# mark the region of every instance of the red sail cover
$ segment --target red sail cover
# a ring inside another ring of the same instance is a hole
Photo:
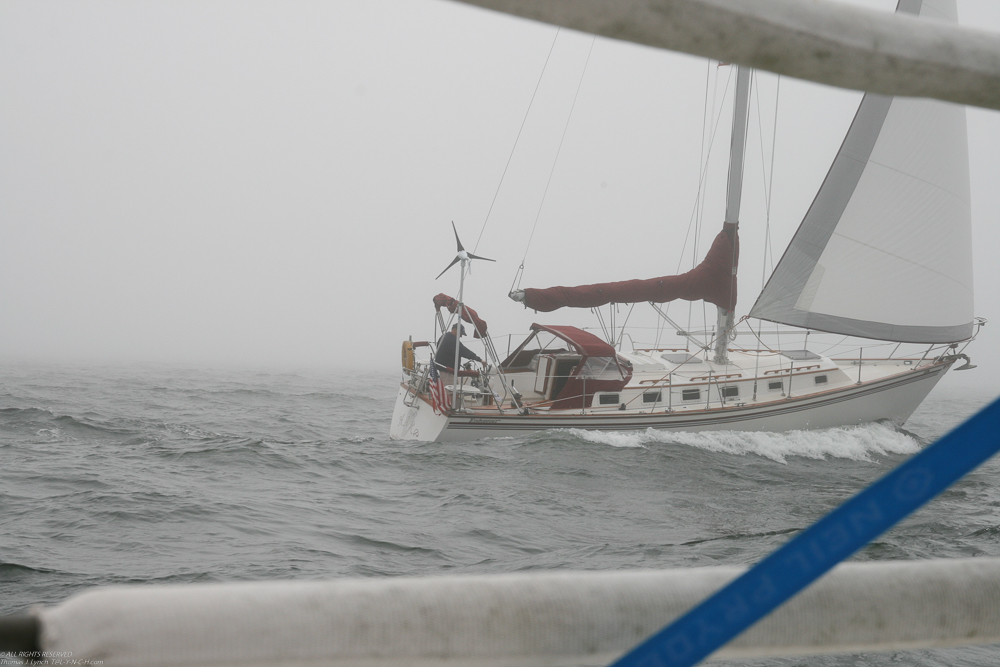
[[[570,287],[553,287],[544,289],[526,288],[524,304],[529,308],[543,312],[550,312],[563,307],[590,308],[612,303],[654,302],[659,303],[680,299],[691,301],[704,300],[728,311],[734,311],[737,299],[737,269],[739,250],[738,232],[735,224],[726,224],[723,229],[716,237],[703,262],[693,269],[681,275]]]
[[[474,330],[473,334],[475,338],[480,338],[487,333],[487,323],[481,319],[475,311],[464,304],[461,318],[474,326]],[[445,294],[441,293],[434,297],[433,301],[435,308],[439,310],[443,307],[447,308],[449,312],[455,313],[458,308],[459,302],[455,299]]]

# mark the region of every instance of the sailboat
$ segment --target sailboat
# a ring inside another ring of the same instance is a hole
[[[710,344],[623,349],[622,337],[609,341],[575,326],[534,323],[526,339],[502,359],[496,352],[484,321],[463,302],[463,282],[457,300],[442,294],[434,298],[438,335],[450,329],[440,310],[467,321],[491,358],[482,368],[459,368],[458,359],[434,362],[434,341],[403,342],[403,373],[390,430],[391,438],[448,441],[514,435],[549,429],[632,430],[742,430],[775,431],[842,426],[879,421],[903,424],[948,370],[963,360],[962,369],[973,367],[964,351],[985,321],[974,316],[968,147],[964,107],[933,100],[866,93],[827,175],[785,251],[750,310],[749,319],[875,341],[921,344],[920,354],[832,357],[800,345],[790,350],[759,341],[753,348],[734,348],[740,208],[751,70],[738,68],[725,220],[703,261],[687,274],[571,287],[529,288],[512,290],[510,298],[537,312],[648,302],[654,307],[678,299],[711,303],[719,312]],[[901,0],[896,11],[958,21],[954,0]],[[472,258],[458,242],[462,279]]]

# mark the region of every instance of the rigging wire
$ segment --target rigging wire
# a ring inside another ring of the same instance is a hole
[[[757,107],[758,125],[758,133],[761,139],[761,156],[762,178],[764,183],[765,215],[764,250],[762,261],[762,284],[761,289],[763,289],[764,278],[771,249],[770,244],[770,215],[773,187],[773,173],[774,169],[777,125],[778,93],[780,89],[780,75],[776,88],[774,120],[772,130],[772,143],[770,157],[770,170],[768,174],[763,147],[762,114],[760,108],[760,89],[759,85],[751,90]],[[757,396],[760,356],[759,350],[755,359],[753,395],[755,401]],[[759,341],[759,334],[762,322],[758,324],[758,331],[756,335]],[[753,334],[752,324],[748,324],[749,328]],[[750,316],[742,318],[746,320]]]
[[[632,302],[624,321],[621,325],[620,334],[614,347],[620,350],[622,345],[628,320],[629,320],[634,309],[636,304],[635,302]],[[634,347],[634,341],[633,343],[633,349]]]
[[[517,145],[524,128],[531,109],[552,54],[561,29],[557,27],[555,35],[546,59],[534,90],[511,151],[504,169],[499,183],[483,223],[479,236],[473,249],[473,253],[475,253],[481,240],[490,216],[494,206]]]
[[[700,200],[698,217],[695,223],[692,256],[692,268],[697,266],[699,246],[704,222],[704,202],[707,192],[705,187],[699,187],[699,196]],[[706,332],[703,345],[707,346],[709,341],[708,324],[705,303],[702,301],[702,318],[703,328]],[[716,109],[716,102],[718,95],[718,68],[722,66],[721,62],[716,68],[716,84],[713,88],[712,110]],[[723,101],[725,99],[736,68],[730,67],[725,89],[723,93]],[[694,303],[689,301],[688,308],[688,329],[690,330],[693,319]],[[704,164],[702,178],[707,180],[709,155],[706,155]],[[714,143],[715,133],[718,128],[718,123],[713,129],[712,140],[709,146],[709,154]],[[719,108],[717,119],[717,123],[721,122],[724,103]]]
[[[776,141],[778,122],[778,114],[780,98],[780,89],[781,77],[779,76],[777,82],[775,96],[775,108],[772,133],[772,146],[769,185],[767,189],[765,236],[765,255],[762,264],[761,292],[766,284],[765,276],[769,266],[772,273],[774,269],[773,251],[770,224],[770,217],[773,192],[773,175],[776,151]],[[780,330],[775,322],[776,344],[780,350]],[[762,321],[759,325],[759,330],[763,325]]]
[[[583,69],[581,73],[571,106],[548,178],[531,231],[520,266],[516,275],[516,286],[520,287],[520,280],[523,275],[523,267],[533,239],[548,190],[550,186],[561,151],[572,117],[592,53],[596,39],[596,34],[592,40]]]
[[[711,87],[713,60],[706,60],[705,94],[703,104],[702,142],[699,159],[699,174],[697,191],[689,222],[679,255],[675,273],[679,275],[686,248],[694,230],[693,267],[697,266],[697,239],[700,234],[708,174],[708,165],[723,112],[721,106],[716,116],[714,122],[710,124],[710,120],[715,109],[718,92],[718,64],[715,69],[715,82]],[[691,326],[693,302],[688,302],[688,325],[686,329],[691,330]],[[731,70],[723,94],[724,99],[732,78]],[[672,302],[668,302],[664,310],[668,313]],[[712,99],[709,103],[709,88],[712,88]],[[661,338],[657,335],[657,348]],[[709,142],[706,147],[706,134]]]
[[[599,308],[591,308],[591,312],[595,315],[601,329],[602,334],[606,340],[610,338],[607,327],[602,314]]]
[[[708,104],[712,60],[706,60],[706,68],[702,118],[701,141],[698,170],[699,176],[695,200],[684,239],[679,256],[675,274],[679,273],[684,254],[693,224],[699,215],[699,207],[706,169],[707,159],[705,152],[706,137],[710,116]],[[654,347],[659,347],[662,334],[662,330],[658,329]],[[657,318],[658,328],[662,321],[666,321],[665,315],[664,318]],[[664,310],[669,311],[669,302]],[[663,329],[667,328],[664,324]]]
[[[702,200],[700,213],[696,224],[692,258],[692,268],[698,266],[699,248],[704,227],[704,200],[707,195],[707,189],[703,187],[700,191]],[[728,64],[730,68],[722,98],[722,102],[719,107],[709,147],[710,153],[725,109],[725,100],[731,83],[738,68]],[[714,337],[709,326],[709,319],[707,315],[707,302],[701,301],[703,328],[705,332],[704,346],[709,346]],[[709,155],[706,155],[704,173],[701,177],[707,182],[708,172],[708,163]],[[691,328],[693,302],[689,302],[688,328]],[[714,110],[718,91],[718,84],[713,89],[712,109]],[[736,87],[734,83],[734,97],[736,93]],[[716,69],[724,65],[720,63]]]
[[[720,106],[715,125],[712,130],[707,152],[703,154],[703,162],[699,179],[697,210],[697,215],[694,221],[692,245],[692,270],[697,264],[698,248],[703,222],[706,192],[706,186],[709,161],[717,129],[722,116],[722,106]],[[715,111],[718,94],[718,70],[722,63],[716,65],[715,72],[715,82],[712,88],[712,98],[711,105],[707,110]],[[692,330],[694,302],[688,302],[687,330]],[[724,100],[732,79],[733,68],[730,68],[723,94]],[[708,328],[703,303],[703,328]],[[669,303],[666,309],[669,313]],[[703,345],[706,341],[700,341]],[[711,67],[711,60],[708,65]]]
[[[771,244],[771,234],[770,225],[773,190],[773,177],[775,161],[777,127],[778,123],[778,114],[780,95],[780,86],[781,78],[779,74],[777,82],[775,96],[775,107],[773,123],[770,168],[765,180],[765,231],[764,238],[765,244],[762,268],[761,290],[765,285],[765,277],[770,261],[770,267],[773,271],[773,250]],[[761,115],[760,110],[759,87],[755,98],[758,106],[758,120],[759,132],[763,138],[763,133],[760,123]],[[763,151],[762,153],[762,173],[765,168]]]

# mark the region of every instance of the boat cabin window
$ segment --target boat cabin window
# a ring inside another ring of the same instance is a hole
[[[538,358],[540,354],[563,354],[569,352],[564,341],[550,332],[536,331],[504,362],[503,367],[504,371],[519,370],[537,370],[538,364]]]
[[[721,388],[722,396],[725,398],[735,398],[739,396],[739,390],[738,386],[726,386]]]
[[[816,385],[825,384],[827,383],[827,375],[818,375],[813,378],[815,379],[814,380]]]
[[[609,380],[620,381],[624,379],[619,365],[614,357],[589,357],[583,365],[578,374],[579,378],[587,380]]]
[[[768,383],[768,387],[769,391],[783,391],[783,381],[772,381]]]
[[[682,389],[682,401],[691,401],[700,400],[701,396],[701,390],[696,388],[692,389]]]
[[[802,349],[804,350],[785,350],[781,352],[782,356],[794,360],[813,360],[822,358],[819,355],[808,350]]]
[[[702,360],[698,357],[688,353],[661,353],[661,358],[672,364],[701,364]]]
[[[644,392],[642,397],[643,403],[658,403],[662,401],[662,391],[654,391],[652,392]]]
[[[599,394],[599,405],[617,405],[619,402],[619,394],[615,393],[615,394],[602,393],[604,394]]]

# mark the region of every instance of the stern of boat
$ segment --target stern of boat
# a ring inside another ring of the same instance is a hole
[[[394,440],[407,440],[434,441],[438,440],[448,423],[448,417],[435,412],[430,404],[421,396],[406,382],[402,382],[397,396],[390,428],[390,438]]]

